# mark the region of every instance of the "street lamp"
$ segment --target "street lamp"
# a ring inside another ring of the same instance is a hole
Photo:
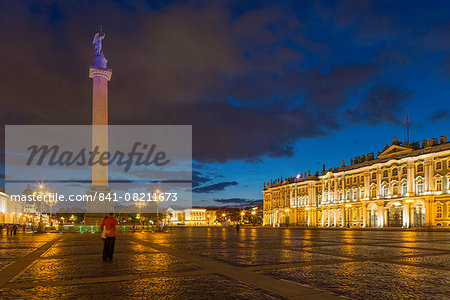
[[[142,220],[141,216],[142,208],[144,208],[146,206],[146,202],[141,199],[140,199],[134,204],[138,207],[139,213],[140,218],[139,219],[141,225],[142,225],[142,221],[140,220]]]
[[[156,219],[158,226],[159,224],[159,201],[160,189],[158,188],[157,187],[155,196],[157,204],[157,210]]]
[[[51,225],[53,225],[51,220],[52,218],[52,211],[53,205],[54,207],[57,203],[58,202],[56,198],[48,192],[49,197],[46,201],[46,203],[50,208],[50,217],[49,222],[50,220]]]

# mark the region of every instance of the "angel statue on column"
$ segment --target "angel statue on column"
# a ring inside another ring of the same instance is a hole
[[[105,37],[105,33],[102,32],[102,29],[100,29],[100,32],[96,33],[93,40],[92,44],[96,46],[94,46],[94,51],[95,55],[103,55],[102,46],[102,41]]]

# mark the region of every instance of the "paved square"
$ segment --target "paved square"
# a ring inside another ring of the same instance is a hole
[[[293,298],[298,299],[332,299],[341,296],[356,299],[404,298],[448,299],[450,293],[450,232],[381,231],[311,230],[301,229],[243,228],[238,232],[233,228],[172,228],[166,233],[137,232],[133,233],[120,233],[117,238],[114,262],[106,263],[101,260],[102,242],[98,234],[79,234],[75,233],[55,234],[22,234],[15,236],[0,236],[0,299],[80,298],[93,297],[134,298],[193,299],[210,298],[263,299]]]

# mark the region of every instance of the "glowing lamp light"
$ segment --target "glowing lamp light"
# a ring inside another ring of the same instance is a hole
[[[256,213],[256,211],[252,211],[252,215],[255,215]]]
[[[300,174],[297,174],[296,177],[296,179],[299,179],[300,178]]]
[[[241,213],[242,216],[246,214],[245,213],[243,210]]]
[[[353,205],[349,204],[346,204],[345,207],[351,207]]]
[[[412,203],[415,201],[412,199],[409,199],[405,200],[405,203]]]

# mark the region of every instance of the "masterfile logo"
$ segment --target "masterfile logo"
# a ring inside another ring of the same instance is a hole
[[[144,212],[142,207],[138,207],[137,202],[142,205],[158,202],[158,208],[148,205],[144,209],[162,209],[171,206],[189,209],[192,205],[192,126],[169,125],[165,126],[114,126],[99,125],[91,126],[34,126],[6,126],[5,161],[5,188],[13,196],[19,196],[29,184],[36,198],[52,195],[58,195],[58,206],[64,206],[64,203],[86,202],[86,195],[98,201],[113,201],[117,211]],[[42,184],[46,188],[39,188]],[[107,213],[105,206],[105,211],[97,211]],[[73,204],[65,204],[67,207]]]

